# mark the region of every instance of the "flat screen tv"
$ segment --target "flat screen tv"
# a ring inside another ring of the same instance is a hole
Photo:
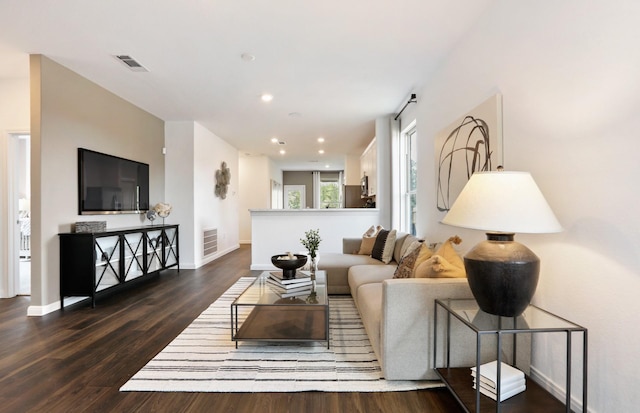
[[[79,214],[84,215],[109,214],[142,213],[149,209],[149,165],[147,164],[85,149],[78,147],[78,168]]]

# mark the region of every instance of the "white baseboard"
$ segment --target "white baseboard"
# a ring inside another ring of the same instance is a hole
[[[218,251],[217,253],[210,256],[204,259],[197,268],[199,268],[227,254],[240,248],[239,244],[236,244],[224,250]]]
[[[530,375],[533,380],[555,397],[564,403],[566,399],[566,393],[565,388],[552,381],[532,365],[530,368]],[[582,399],[582,395],[576,396],[572,394],[571,397],[571,411],[583,412]],[[593,409],[588,409],[588,412],[595,413]]]
[[[27,316],[32,316],[36,317],[45,315],[61,309],[61,305],[60,301],[57,301],[44,306],[29,306],[27,310]]]

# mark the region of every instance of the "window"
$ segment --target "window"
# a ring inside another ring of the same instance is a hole
[[[341,184],[342,176],[342,172],[319,172],[319,199],[318,208],[342,208],[342,188]]]
[[[322,181],[320,188],[320,208],[341,208],[340,193],[340,189],[337,181],[330,182]]]
[[[402,231],[416,235],[416,222],[417,190],[417,134],[415,120],[405,129],[401,135],[400,150],[400,181],[401,187],[400,210],[400,227]]]

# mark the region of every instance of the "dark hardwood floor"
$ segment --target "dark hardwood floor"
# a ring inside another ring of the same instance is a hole
[[[463,411],[445,389],[390,393],[183,393],[119,392],[120,387],[173,339],[194,319],[240,277],[250,275],[250,246],[243,247],[197,270],[166,271],[157,278],[131,289],[99,300],[96,309],[84,304],[40,317],[26,317],[29,297],[21,297],[0,300],[0,412],[285,412],[399,412],[458,413]]]

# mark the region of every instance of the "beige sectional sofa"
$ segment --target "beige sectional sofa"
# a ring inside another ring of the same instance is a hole
[[[438,378],[433,368],[434,322],[435,298],[473,298],[466,278],[410,278],[394,279],[393,276],[404,247],[417,239],[412,235],[397,233],[394,258],[388,265],[369,256],[353,254],[359,249],[361,238],[347,238],[343,240],[343,253],[322,253],[317,267],[327,272],[329,294],[351,294],[358,309],[374,351],[381,365],[385,378],[389,380],[432,380]],[[470,329],[458,323],[453,323],[451,340],[452,364],[469,366],[475,364],[475,348],[476,336]],[[483,341],[483,363],[496,358],[495,347]],[[438,367],[443,365],[443,352],[438,350]],[[506,355],[510,347],[508,342],[504,349]],[[438,326],[445,326],[443,317]],[[440,350],[444,347],[442,342],[437,345]],[[440,338],[444,339],[444,334],[439,334]],[[438,313],[444,315],[444,310]]]

